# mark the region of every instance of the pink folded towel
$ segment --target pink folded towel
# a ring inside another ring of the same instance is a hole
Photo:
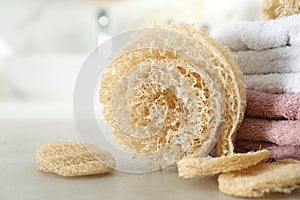
[[[247,90],[247,105],[246,109],[245,116],[252,117],[266,118],[275,119],[280,119],[285,118],[283,119],[300,120],[300,94],[274,94],[259,92],[252,90]]]
[[[278,145],[285,145],[300,146],[300,120],[271,120],[265,119],[249,118],[245,118],[242,123],[240,127],[236,136],[236,140],[241,140],[262,141],[274,143]]]
[[[237,140],[235,144],[235,151],[238,153],[245,153],[251,151],[256,151],[262,149],[267,149],[269,150],[271,154],[271,158],[275,160],[278,160],[286,158],[292,158],[300,160],[300,146],[280,146],[272,143],[264,142],[259,142],[243,140]]]

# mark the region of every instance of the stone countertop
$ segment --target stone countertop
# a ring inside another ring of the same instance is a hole
[[[178,177],[177,172],[173,169],[167,169],[151,173],[143,174],[132,174],[117,172],[104,176],[95,176],[71,178],[65,178],[52,174],[36,171],[35,157],[35,153],[38,148],[44,144],[59,140],[68,141],[75,141],[79,140],[76,134],[72,120],[68,120],[58,119],[54,120],[36,119],[10,120],[0,119],[0,200],[51,200],[70,199],[74,200],[81,199],[128,199],[132,200],[139,199],[170,199],[174,200],[191,199],[218,199],[227,200],[236,198],[222,194],[218,189],[217,181],[215,177],[208,177],[191,179],[185,180]],[[300,199],[300,190],[296,190],[292,195],[283,195],[279,194],[268,196],[268,199]]]

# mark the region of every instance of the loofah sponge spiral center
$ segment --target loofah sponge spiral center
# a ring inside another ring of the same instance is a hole
[[[164,165],[171,164],[186,156],[203,156],[207,155],[216,142],[221,132],[224,133],[220,147],[220,153],[232,152],[232,146],[231,141],[235,130],[242,116],[240,112],[244,101],[240,101],[240,93],[244,99],[243,93],[244,85],[236,81],[234,73],[237,69],[227,49],[222,49],[219,43],[215,44],[209,36],[202,30],[198,32],[190,27],[175,27],[157,28],[140,31],[122,52],[113,60],[101,77],[100,101],[104,108],[103,114],[106,121],[112,128],[111,136],[119,142],[126,150],[151,160],[159,161]],[[243,89],[241,93],[237,90],[239,86]],[[230,118],[224,119],[228,112]],[[231,105],[227,103],[235,100]],[[236,96],[238,100],[230,97]],[[236,76],[239,81],[240,76]],[[222,129],[224,123],[226,127]],[[235,88],[235,93],[232,92]]]

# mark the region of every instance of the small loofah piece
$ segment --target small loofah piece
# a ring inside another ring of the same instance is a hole
[[[106,173],[110,172],[115,168],[116,164],[114,157],[109,153],[102,150],[96,146],[91,144],[87,144],[78,142],[54,142],[56,143],[47,144],[43,146],[38,150],[36,154],[37,162],[37,169],[43,171],[51,173],[55,173],[62,176],[78,176],[98,174]]]
[[[178,162],[178,168],[179,176],[185,178],[190,178],[198,176],[209,175],[213,175],[226,172],[242,170],[258,164],[258,163],[269,159],[270,155],[269,150],[263,150],[255,152],[251,152],[244,154],[234,154],[229,156],[225,156],[213,158],[209,157],[205,158],[187,158],[183,159]]]
[[[218,177],[219,189],[223,192],[230,195],[244,197],[261,197],[269,193],[275,192],[286,193],[291,193],[293,189],[299,188],[300,180],[300,161],[295,160],[291,159],[285,159],[277,162],[271,163],[261,163],[257,165],[250,168],[239,171],[222,174]]]
[[[265,18],[268,19],[274,19],[286,16],[288,16],[296,14],[300,14],[300,1],[298,0],[264,0],[263,3],[262,12]]]

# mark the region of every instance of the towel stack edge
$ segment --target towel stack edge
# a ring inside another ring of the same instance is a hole
[[[273,20],[265,20],[250,22],[245,22],[224,28],[213,34],[216,39],[228,46],[237,57],[237,62],[244,75],[244,81],[247,86],[247,105],[245,113],[245,118],[237,132],[235,149],[240,153],[251,151],[255,151],[264,148],[270,150],[273,159],[291,158],[300,159],[300,15],[294,15]]]

